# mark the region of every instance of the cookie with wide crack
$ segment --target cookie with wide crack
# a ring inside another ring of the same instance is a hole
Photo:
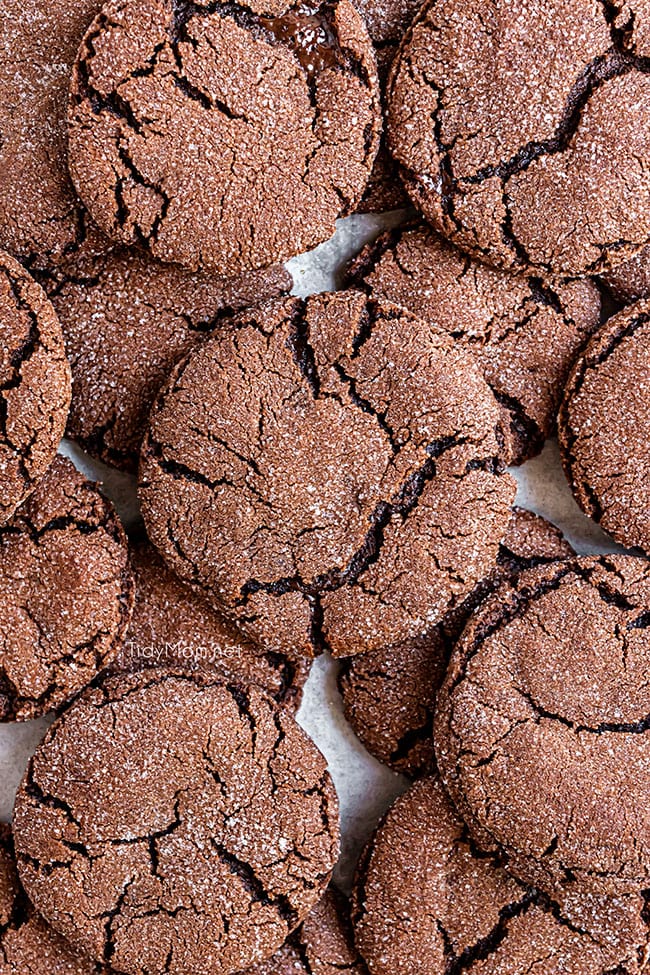
[[[538,0],[532,2],[428,0],[406,36],[388,86],[387,139],[411,199],[436,230],[482,261],[510,268],[534,268],[557,275],[574,276],[608,271],[634,254],[650,240],[647,161],[650,156],[650,82],[648,63],[647,3],[641,0],[618,5],[596,0]]]
[[[515,579],[523,569],[572,556],[573,550],[558,528],[539,516],[519,508],[515,508],[506,534],[500,546],[495,566],[462,603],[438,624],[420,637],[400,645],[362,654],[344,661],[338,682],[343,701],[345,717],[370,753],[396,771],[412,777],[430,773],[434,767],[433,720],[436,696],[443,679],[453,647],[474,610],[505,579]]]
[[[388,646],[421,633],[462,600],[492,566],[509,519],[515,484],[503,471],[503,455],[509,451],[501,426],[502,414],[478,368],[464,350],[402,309],[370,301],[355,291],[280,300],[238,317],[229,333],[210,338],[177,367],[153,408],[142,454],[139,495],[149,536],[172,569],[198,588],[256,642],[273,650],[309,653],[328,647],[337,656]]]
[[[169,975],[237,972],[270,957],[309,913],[325,891],[339,850],[338,804],[323,756],[290,715],[257,688],[222,682],[206,675],[190,676],[155,670],[103,677],[83,693],[52,726],[34,756],[18,792],[14,814],[14,836],[20,877],[37,910],[70,942],[91,957],[129,975],[165,970]]]

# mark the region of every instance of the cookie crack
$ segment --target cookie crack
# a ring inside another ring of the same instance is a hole
[[[231,873],[239,878],[243,886],[250,895],[253,902],[275,908],[290,931],[299,923],[299,917],[286,895],[271,896],[251,865],[228,850],[225,845],[218,843],[215,837],[210,837],[210,843],[220,860],[228,869]]]

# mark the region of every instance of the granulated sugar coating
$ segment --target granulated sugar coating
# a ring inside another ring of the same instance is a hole
[[[647,473],[650,456],[650,301],[642,301],[620,312],[609,320],[592,339],[572,370],[559,419],[560,441],[563,465],[575,497],[582,509],[618,542],[626,547],[638,547],[650,556],[650,484]]]
[[[476,841],[484,849],[503,850],[512,873],[556,898],[584,893],[617,896],[647,892],[650,882],[650,675],[650,634],[647,609],[650,604],[650,564],[641,558],[614,555],[578,558],[523,573],[515,585],[502,587],[477,610],[457,645],[438,699],[434,732],[438,765],[447,789]]]
[[[148,534],[172,569],[199,588],[253,639],[269,649],[309,653],[328,647],[338,656],[389,646],[422,633],[456,605],[492,567],[510,516],[515,482],[501,471],[508,448],[501,427],[502,414],[479,370],[464,350],[401,309],[369,301],[357,291],[278,301],[238,318],[234,330],[209,339],[176,369],[153,410],[142,454],[140,497]]]
[[[371,41],[350,0],[333,0],[290,8],[281,0],[203,5],[165,0],[111,0],[89,29],[81,47],[72,82],[69,143],[71,177],[94,219],[109,236],[123,243],[144,246],[155,256],[194,269],[206,267],[229,275],[283,261],[330,238],[337,218],[353,211],[363,194],[377,151],[381,122],[378,81]]]
[[[638,252],[634,257],[620,265],[603,277],[603,281],[616,300],[626,304],[650,297],[650,244]]]
[[[534,267],[549,273],[572,275],[605,272],[633,255],[650,240],[650,79],[646,57],[650,52],[648,0],[617,4],[593,0],[513,0],[428,0],[409,31],[389,83],[387,124],[389,148],[400,165],[407,191],[431,224],[464,250],[489,263],[507,267]]]
[[[504,870],[500,859],[475,849],[463,822],[454,811],[437,777],[420,781],[394,804],[363,855],[354,896],[355,937],[372,975],[438,975],[442,972],[463,972],[478,975],[520,975],[529,971],[545,975],[632,975],[644,969],[649,945],[648,929],[644,919],[645,900],[641,895],[609,901],[596,897],[558,903],[519,883]]]
[[[20,878],[40,913],[79,949],[129,975],[163,971],[173,975],[232,973],[269,958],[322,897],[338,854],[338,804],[323,756],[294,721],[259,689],[154,671],[105,677],[86,692],[54,723],[31,762],[18,794],[14,817],[14,834]]]

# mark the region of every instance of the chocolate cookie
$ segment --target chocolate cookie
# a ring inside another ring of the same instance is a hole
[[[455,648],[447,675],[438,696],[434,733],[438,766],[451,796],[478,843],[485,849],[501,849],[513,874],[554,896],[572,891],[616,896],[648,890],[650,874],[650,833],[647,827],[650,790],[650,616],[650,567],[647,561],[625,555],[577,558],[522,573],[515,585],[502,587],[477,610]]]
[[[647,5],[641,0],[620,4],[582,0],[471,0],[427,0],[407,35],[389,82],[387,119],[388,145],[399,165],[409,195],[432,225],[460,247],[485,262],[506,267],[529,267],[564,276],[604,272],[624,261],[650,241],[647,162],[650,157],[650,82],[646,59],[650,51],[646,17],[635,18]]]
[[[113,670],[133,670],[160,665],[180,667],[191,672],[198,670],[220,672],[228,678],[256,684],[268,692],[276,702],[296,711],[299,707],[310,668],[304,658],[292,658],[282,653],[267,651],[242,637],[240,632],[200,596],[168,570],[152,545],[146,539],[132,545],[130,552],[135,579],[135,605],[126,640],[112,665]]]
[[[58,455],[37,488],[0,533],[0,721],[31,719],[59,707],[77,692],[107,664],[120,646],[129,621],[133,602],[133,585],[125,536],[111,503],[64,458]]]
[[[338,854],[338,810],[336,796],[321,753],[291,717],[259,689],[158,671],[104,677],[80,696],[53,725],[32,760],[16,798],[14,834],[20,877],[39,912],[78,948],[119,971],[136,975],[154,972],[189,975],[231,973],[268,959],[306,916],[324,892]]]
[[[266,3],[181,3],[176,0],[110,0],[84,37],[73,77],[69,118],[70,169],[77,188],[99,226],[114,240],[147,248],[155,256],[193,269],[212,267],[227,275],[285,260],[331,237],[338,217],[354,211],[366,185],[376,153],[381,123],[376,67],[370,39],[350,0],[326,0],[314,6],[270,0]]]
[[[0,526],[10,518],[19,504],[32,492],[54,457],[64,432],[71,394],[70,370],[66,357],[61,328],[53,308],[43,291],[13,258],[0,251]]]
[[[515,508],[506,534],[500,546],[495,566],[462,603],[438,624],[420,637],[397,646],[359,655],[344,662],[339,681],[346,719],[371,754],[396,771],[413,776],[429,773],[434,765],[433,718],[436,695],[442,682],[452,649],[473,611],[505,579],[513,579],[526,568],[571,556],[574,551],[555,526],[529,511]]]
[[[650,297],[650,245],[640,250],[633,258],[619,265],[608,274],[603,277],[604,282],[610,292],[617,301],[628,304],[644,298]]]
[[[136,471],[138,454],[149,411],[157,391],[177,361],[231,312],[282,295],[292,287],[291,275],[279,266],[227,280],[212,273],[193,273],[144,258],[123,248],[101,258],[77,262],[49,293],[60,318],[73,373],[73,396],[67,434],[93,456],[121,469]]]
[[[140,497],[149,535],[171,568],[194,585],[259,644],[276,651],[312,653],[326,647],[339,656],[399,643],[434,624],[467,594],[492,565],[509,518],[514,484],[502,471],[503,440],[498,405],[468,353],[403,310],[369,301],[358,291],[276,301],[238,318],[229,333],[212,337],[177,367],[154,407],[142,455]]]
[[[476,849],[466,828],[452,808],[437,777],[416,783],[408,793],[398,799],[371,840],[362,861],[354,897],[356,942],[373,975],[439,975],[443,972],[489,975],[520,975],[531,971],[538,975],[630,975],[644,971],[650,940],[646,917],[646,899],[641,896],[609,901],[603,898],[560,904],[519,883],[504,870],[499,860]]]
[[[368,295],[396,303],[443,330],[475,352],[482,369],[510,423],[514,448],[513,463],[520,463],[540,451],[544,442],[554,432],[555,420],[568,372],[586,338],[599,324],[600,295],[592,281],[550,282],[521,274],[515,275],[469,261],[463,254],[423,226],[409,224],[381,235],[375,243],[368,245],[348,267],[348,284],[363,288]]]

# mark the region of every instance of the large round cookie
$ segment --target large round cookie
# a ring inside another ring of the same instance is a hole
[[[327,0],[314,6],[290,6],[281,0],[243,4],[180,4],[167,0],[110,0],[84,37],[73,77],[69,118],[70,170],[78,190],[97,224],[114,240],[146,247],[154,256],[195,269],[206,266],[228,275],[278,262],[311,248],[332,235],[336,218],[356,209],[374,161],[381,126],[376,68],[370,39],[350,0]]]
[[[522,274],[514,275],[473,262],[424,226],[409,225],[384,234],[364,249],[348,268],[348,284],[360,287],[372,297],[396,303],[443,330],[475,352],[487,380],[509,419],[514,447],[513,463],[519,463],[539,452],[545,440],[554,432],[555,420],[568,372],[582,345],[599,323],[600,295],[592,281],[548,282]]]
[[[53,459],[64,432],[71,395],[71,378],[60,325],[53,308],[43,291],[13,258],[0,251],[0,524],[6,522],[34,488]]]
[[[555,526],[529,511],[515,508],[506,534],[500,546],[495,566],[462,603],[438,624],[420,637],[400,645],[358,655],[345,661],[339,679],[345,716],[364,745],[375,757],[395,770],[413,776],[429,773],[434,766],[433,719],[436,695],[443,680],[452,649],[473,611],[504,579],[513,579],[526,568],[567,557],[573,554],[572,548]]]
[[[641,896],[615,900],[595,898],[557,903],[510,877],[498,859],[477,850],[436,777],[417,782],[408,793],[398,799],[375,834],[362,859],[355,892],[355,937],[372,975],[440,975],[444,972],[480,975],[607,975],[630,975],[644,971],[650,938],[645,912],[645,899]]]
[[[137,458],[148,414],[156,394],[176,362],[229,314],[251,304],[257,304],[287,292],[291,286],[291,276],[280,265],[228,280],[213,273],[193,273],[154,261],[122,248],[100,258],[76,261],[49,292],[60,319],[73,374],[73,394],[67,434],[92,455],[113,466],[132,471],[137,470]]]
[[[389,147],[400,166],[408,193],[433,226],[465,250],[484,261],[507,267],[532,267],[564,276],[606,271],[632,255],[650,240],[650,173],[650,80],[645,59],[650,52],[646,2],[637,0],[621,5],[589,0],[473,0],[428,0],[406,37],[389,85],[387,122]]]
[[[311,910],[325,890],[338,853],[338,806],[324,758],[287,712],[280,709],[259,689],[155,671],[107,677],[85,691],[52,727],[33,758],[18,793],[14,814],[14,834],[20,878],[39,912],[75,946],[117,970],[135,975],[164,971],[172,975],[200,975],[236,972],[270,957]]]
[[[650,466],[650,302],[644,300],[612,316],[592,339],[572,370],[559,417],[559,434],[562,462],[576,499],[584,511],[598,522],[615,540],[628,547],[638,547],[650,555],[650,484],[647,477]]]
[[[153,409],[142,455],[140,498],[149,536],[172,569],[196,586],[258,643],[273,650],[312,652],[327,647],[340,656],[388,646],[420,633],[461,600],[492,565],[509,519],[514,483],[503,471],[500,409],[475,365],[463,350],[403,310],[369,301],[356,291],[278,301],[238,318],[234,329],[209,339],[178,366]]]
[[[646,561],[625,555],[576,558],[523,573],[514,586],[498,589],[473,616],[456,647],[438,699],[434,732],[438,765],[449,792],[475,838],[485,849],[502,849],[514,874],[554,896],[574,890],[616,896],[648,890],[650,875],[650,635],[650,567]]]
[[[125,535],[113,507],[98,491],[97,486],[78,473],[68,459],[57,457],[37,488],[0,533],[0,721],[30,719],[59,707],[93,678],[115,656],[127,628],[133,606],[133,584]]]

